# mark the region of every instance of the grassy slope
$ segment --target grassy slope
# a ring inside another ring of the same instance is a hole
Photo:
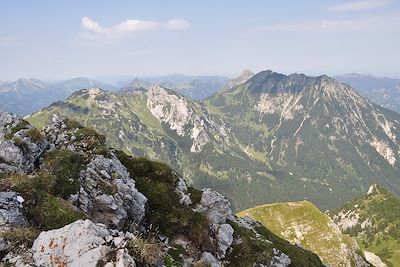
[[[352,255],[348,254],[347,250],[352,250],[355,242],[351,237],[341,234],[335,226],[333,226],[331,219],[311,203],[306,201],[300,202],[293,202],[264,205],[242,211],[237,214],[241,217],[248,216],[257,220],[263,225],[282,238],[288,240],[314,252],[321,257],[324,262],[332,266],[355,266],[351,259]],[[346,251],[342,249],[343,244],[346,247]]]

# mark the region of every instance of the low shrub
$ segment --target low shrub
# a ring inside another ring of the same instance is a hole
[[[80,184],[77,179],[78,175],[80,171],[85,165],[85,160],[83,156],[72,152],[68,150],[55,150],[45,154],[43,168],[47,170],[51,174],[55,175],[54,187],[51,193],[57,196],[64,198],[68,198],[72,194],[79,192]]]
[[[130,240],[127,244],[127,248],[131,255],[137,260],[144,264],[150,265],[151,266],[155,266],[159,264],[161,260],[165,258],[166,252],[165,245],[156,241],[154,238],[149,238],[145,239],[140,237],[135,238]]]
[[[116,154],[121,161],[127,168],[131,176],[135,179],[138,190],[144,194],[148,199],[147,216],[148,224],[158,228],[161,234],[171,237],[175,235],[182,234],[187,236],[192,241],[194,245],[202,249],[212,251],[216,249],[216,244],[212,243],[210,237],[212,233],[209,227],[207,218],[202,214],[195,212],[190,207],[180,204],[180,196],[176,190],[176,184],[179,178],[174,171],[165,164],[148,160],[144,158],[133,158],[128,156],[122,152],[116,152]]]
[[[27,137],[32,141],[36,143],[42,141],[44,137],[43,136],[40,132],[40,131],[35,128],[33,128],[29,129],[26,133]]]
[[[35,176],[19,175],[13,175],[7,178],[7,183],[9,183],[9,189],[14,190],[24,197],[25,201],[22,211],[24,215],[32,225],[42,230],[46,230],[59,228],[84,217],[83,213],[76,211],[72,205],[67,201],[59,197],[52,195],[56,184],[56,177],[53,175],[43,174]],[[2,183],[7,184],[4,180]]]
[[[42,199],[34,206],[28,207],[24,209],[26,217],[32,222],[39,228],[43,230],[55,229],[60,228],[77,220],[85,218],[84,214],[75,210],[73,206],[67,201],[61,198],[50,195],[47,195]]]
[[[16,228],[11,228],[1,233],[0,232],[0,237],[4,239],[12,249],[20,246],[24,246],[30,248],[33,244],[34,240],[36,239],[40,232],[40,231],[34,228],[30,227],[14,227]]]

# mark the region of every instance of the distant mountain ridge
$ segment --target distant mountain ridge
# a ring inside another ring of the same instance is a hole
[[[46,81],[35,79],[22,79],[12,82],[0,82],[0,109],[15,113],[21,115],[28,115],[45,107],[54,102],[64,100],[73,93],[82,89],[97,88],[113,91],[119,90],[123,91],[147,90],[153,85],[160,84],[191,98],[201,100],[212,95],[230,79],[222,76],[190,76],[177,74],[173,75],[152,77],[148,77],[141,79],[136,78],[132,80],[117,83],[115,86],[103,83],[97,80],[82,77],[60,81]],[[30,105],[26,105],[29,101]]]
[[[307,200],[317,204],[322,210],[334,207],[367,190],[370,184],[379,183],[395,192],[400,193],[399,166],[400,115],[380,107],[360,96],[350,87],[326,76],[308,77],[302,74],[283,75],[272,71],[263,71],[226,93],[217,93],[201,103],[160,86],[153,86],[149,91],[143,90],[114,93],[96,89],[84,90],[76,93],[63,102],[55,103],[28,118],[30,122],[39,127],[49,123],[54,119],[67,117],[76,119],[86,125],[91,125],[108,137],[109,144],[130,154],[149,157],[169,162],[179,170],[199,188],[210,187],[221,191],[231,199],[236,209],[242,209],[264,203]]]
[[[354,73],[349,74],[334,76],[334,78],[344,83],[348,84],[357,90],[360,94],[374,102],[384,107],[395,111],[400,113],[400,79],[372,76],[374,75],[365,75]]]
[[[150,77],[135,78],[127,81],[118,83],[119,86],[123,89],[128,89],[143,88],[147,90],[153,86],[157,84],[170,89],[183,95],[191,98],[197,100],[202,100],[212,95],[216,92],[225,84],[230,80],[228,77],[220,76],[191,76],[179,74],[173,74],[173,75]]]
[[[21,115],[27,115],[39,110],[44,107],[56,101],[63,100],[76,91],[86,88],[97,87],[101,87],[107,90],[113,90],[114,87],[95,80],[80,77],[82,78],[78,78],[57,82],[47,82],[36,79],[22,79],[12,82],[5,82],[0,84],[0,109],[9,111]]]

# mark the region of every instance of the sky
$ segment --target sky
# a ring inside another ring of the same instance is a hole
[[[309,75],[359,73],[400,78],[400,1],[392,0],[337,1],[325,0],[278,0],[144,0],[140,1],[108,0],[68,0],[62,1],[46,0],[0,0],[0,81],[13,80],[21,78],[58,79],[78,77],[100,77],[126,75],[136,76],[161,75],[176,73],[195,75],[236,75],[243,69],[250,69],[256,72],[268,69],[284,73],[305,73]]]

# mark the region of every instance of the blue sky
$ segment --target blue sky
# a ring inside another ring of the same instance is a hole
[[[111,0],[50,1],[38,0],[34,1],[2,0],[0,4],[0,80],[11,80],[22,77],[32,77],[44,79],[62,79],[80,76],[95,77],[106,75],[161,75],[175,73],[202,75],[212,74],[233,75],[246,68],[256,71],[270,69],[285,73],[299,72],[314,75],[325,73],[330,75],[354,72],[400,77],[400,2],[393,0],[336,1],[323,0],[317,1],[219,0],[183,0],[135,1]]]

